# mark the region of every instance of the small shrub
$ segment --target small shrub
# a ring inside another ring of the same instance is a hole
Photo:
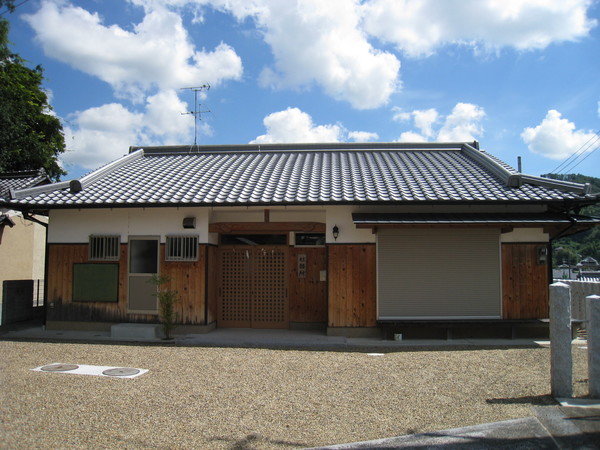
[[[177,292],[162,286],[168,285],[171,277],[165,276],[154,275],[151,280],[158,288],[157,296],[159,305],[159,316],[164,334],[166,339],[172,339],[172,334],[177,318],[177,313],[175,307],[179,300]]]

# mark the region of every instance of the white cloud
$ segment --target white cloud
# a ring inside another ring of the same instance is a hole
[[[403,132],[400,136],[399,141],[404,142],[423,142],[427,141],[450,142],[466,142],[475,140],[482,136],[484,132],[481,122],[485,117],[485,113],[484,109],[476,105],[468,103],[457,103],[450,114],[446,117],[440,116],[436,109],[416,110],[409,113],[394,111],[394,117],[397,121],[400,119],[404,121],[413,118],[415,127],[419,129],[419,133],[412,131]],[[441,125],[437,130],[433,128],[436,123],[441,123]]]
[[[262,71],[260,81],[263,86],[276,89],[320,87],[328,95],[338,100],[349,102],[354,108],[361,109],[377,108],[387,103],[391,95],[399,89],[400,60],[393,54],[374,48],[362,28],[362,8],[357,0],[295,0],[291,1],[271,0],[162,0],[161,4],[173,7],[182,7],[190,4],[208,6],[233,15],[239,22],[251,18],[262,33],[265,41],[271,48],[275,63]],[[147,0],[134,0],[134,2],[149,8],[158,2]]]
[[[438,120],[438,112],[433,108],[426,110],[415,110],[412,114],[414,118],[415,126],[420,129],[421,133],[428,138],[434,135],[433,127],[434,123]]]
[[[391,108],[393,113],[392,120],[399,122],[406,122],[414,118],[414,126],[420,130],[420,134],[413,132],[403,132],[400,138],[400,141],[407,142],[418,142],[425,141],[434,137],[433,125],[438,121],[439,115],[436,109],[432,108],[425,110],[415,110],[411,112],[407,112],[398,107]]]
[[[224,43],[219,44],[213,51],[197,50],[191,41],[179,15],[160,7],[146,11],[143,21],[134,25],[132,32],[115,25],[105,25],[99,15],[65,2],[54,3],[46,0],[35,13],[23,16],[35,31],[36,37],[47,55],[68,64],[77,69],[97,77],[110,84],[118,95],[140,102],[144,102],[144,94],[151,89],[175,89],[207,82],[215,85],[227,79],[240,79],[243,70],[241,59],[231,47]]]
[[[67,150],[61,157],[61,161],[65,166],[76,165],[88,169],[95,169],[102,165],[118,158],[127,152],[129,145],[161,145],[191,143],[193,138],[193,120],[188,116],[182,116],[181,112],[187,110],[187,105],[181,102],[174,91],[163,91],[148,98],[145,111],[139,112],[131,111],[116,102],[74,113],[64,128]]]
[[[591,131],[576,130],[575,124],[561,117],[561,113],[555,110],[549,110],[546,116],[538,126],[525,128],[521,134],[521,138],[527,144],[530,151],[552,159],[558,160],[566,158],[579,151],[585,149],[586,144],[592,139],[596,138],[596,134]],[[593,150],[594,146],[591,146],[583,152]]]
[[[233,14],[239,21],[251,18],[262,32],[266,43],[270,46],[274,57],[274,65],[264,68],[260,80],[263,86],[276,89],[295,88],[309,88],[315,85],[323,89],[326,94],[338,100],[349,102],[354,108],[361,109],[377,108],[387,103],[390,97],[400,86],[399,78],[400,62],[393,54],[373,48],[361,27],[361,8],[356,0],[298,0],[294,1],[268,0],[202,0],[198,2]]]
[[[297,108],[290,108],[285,110],[273,113],[266,116],[263,121],[267,132],[249,143],[263,144],[274,143],[306,143],[329,142],[342,142],[350,140],[357,142],[366,142],[378,139],[378,133],[363,131],[348,131],[340,124],[315,125],[310,115]]]
[[[399,122],[404,122],[410,120],[412,117],[412,113],[408,112],[402,110],[402,108],[394,106],[392,110],[393,115],[391,120]]]
[[[459,142],[476,140],[478,136],[482,136],[484,131],[481,122],[485,116],[484,109],[476,105],[468,103],[457,103],[453,109],[451,114],[447,116],[443,125],[437,135],[437,141],[455,141]]]
[[[406,132],[403,132],[400,136],[398,140],[398,141],[403,142],[427,142],[427,139],[422,135],[418,133],[410,131]]]
[[[264,118],[263,122],[266,128],[267,133],[256,138],[251,143],[265,144],[268,143],[285,143],[334,142],[338,142],[342,140],[343,136],[343,128],[339,125],[314,125],[311,116],[297,108],[287,108],[286,110],[277,112],[270,114]]]
[[[555,42],[572,41],[584,37],[597,24],[596,20],[587,17],[587,10],[592,5],[592,0],[443,0],[370,0],[363,3],[364,23],[365,31],[383,41],[391,43],[410,56],[428,56],[444,45],[449,44],[469,45],[475,48],[482,47],[487,50],[510,47],[520,50],[542,49]]]
[[[365,142],[374,141],[380,138],[378,134],[374,132],[358,131],[350,131],[347,136],[347,138],[356,142]]]

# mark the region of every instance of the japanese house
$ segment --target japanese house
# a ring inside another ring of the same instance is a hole
[[[329,334],[356,334],[376,332],[389,323],[410,336],[411,324],[466,324],[513,323],[547,318],[551,239],[599,225],[600,219],[580,216],[580,208],[600,201],[588,186],[521,174],[472,143],[369,143],[132,147],[129,154],[79,179],[11,192],[11,205],[28,213],[49,215],[47,275],[47,327],[104,329],[124,322],[157,323],[156,286],[147,281],[155,274],[168,275],[181,300],[178,306],[179,331],[200,332],[219,327],[292,328],[301,327],[326,327]]]

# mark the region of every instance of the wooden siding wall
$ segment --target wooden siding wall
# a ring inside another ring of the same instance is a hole
[[[127,265],[128,257],[126,244],[121,245],[119,264],[119,289],[118,302],[72,302],[73,263],[88,263],[88,244],[49,244],[48,248],[47,305],[47,320],[66,321],[127,322],[155,323],[159,320],[156,314],[127,314],[127,282],[128,276]],[[161,245],[161,256],[160,269],[162,274],[171,276],[170,288],[177,290],[181,299],[178,306],[179,318],[178,323],[189,324],[204,324],[205,310],[204,304],[205,294],[205,261],[206,246],[199,246],[199,260],[195,262],[164,262],[164,245]]]
[[[289,309],[290,307],[289,318],[290,322],[305,323],[327,323],[326,281],[320,281],[320,271],[327,269],[326,258],[326,249],[322,247],[311,248],[307,247],[290,247],[289,254],[290,261],[289,268],[290,272],[289,281]],[[307,263],[305,278],[298,278],[298,255],[305,254]]]
[[[170,278],[168,288],[177,291],[180,301],[176,307],[177,313],[178,323],[185,324],[205,324],[205,309],[206,283],[205,270],[207,245],[200,245],[198,251],[198,261],[192,262],[181,262],[165,261],[165,246],[161,244],[161,274]]]
[[[502,279],[503,315],[503,319],[532,319],[547,318],[549,314],[548,285],[548,264],[538,264],[538,248],[545,247],[546,243],[504,243],[502,247],[502,265],[503,275]]]
[[[376,326],[376,246],[372,244],[354,245],[328,245],[328,275],[329,279],[328,314],[328,327],[371,327]]]

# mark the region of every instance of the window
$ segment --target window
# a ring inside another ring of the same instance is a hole
[[[295,246],[321,246],[325,245],[325,233],[295,233]]]
[[[120,257],[120,236],[97,236],[91,235],[89,239],[89,259],[96,261],[118,261]]]
[[[167,236],[166,241],[166,261],[198,261],[198,236]]]

